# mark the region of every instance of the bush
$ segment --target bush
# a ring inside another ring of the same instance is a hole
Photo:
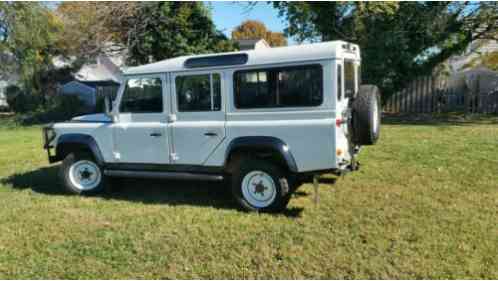
[[[23,125],[28,125],[45,123],[54,122],[65,121],[70,119],[76,116],[81,115],[86,113],[84,105],[82,101],[76,96],[59,95],[51,98],[47,103],[46,108],[39,107],[35,110],[25,114],[18,116],[17,122]]]
[[[9,106],[11,110],[17,113],[24,113],[36,110],[42,103],[44,98],[39,95],[34,95],[26,92],[17,86],[11,85],[6,88],[5,95]]]

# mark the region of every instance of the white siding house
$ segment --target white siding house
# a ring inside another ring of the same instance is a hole
[[[254,50],[267,48],[271,48],[271,47],[267,41],[263,39],[239,39],[241,40],[236,40],[239,46],[239,48],[241,51],[246,50]]]

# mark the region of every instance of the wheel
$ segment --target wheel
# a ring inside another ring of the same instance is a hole
[[[101,168],[89,153],[81,152],[75,152],[67,155],[63,161],[60,170],[60,176],[64,189],[72,194],[85,195],[95,194],[102,191],[104,188],[104,176]]]
[[[278,166],[268,161],[250,158],[240,162],[240,169],[236,169],[232,175],[231,187],[233,197],[242,209],[249,211],[276,212],[281,211],[285,209],[291,197],[290,178],[284,170]]]
[[[372,145],[376,143],[380,134],[380,121],[381,117],[380,100],[380,92],[377,86],[371,85],[361,85],[358,95],[352,105],[352,138],[355,144],[360,145]]]

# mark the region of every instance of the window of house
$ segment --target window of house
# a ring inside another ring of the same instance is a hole
[[[163,111],[162,88],[161,78],[137,78],[137,79],[128,79],[123,95],[120,107],[120,113],[159,113]]]
[[[221,82],[219,74],[203,74],[199,75],[179,76],[175,79],[176,90],[178,105],[178,109],[180,112],[191,111],[219,111],[221,108]]]
[[[323,100],[323,84],[322,69],[321,65],[310,65],[308,66],[288,67],[243,71],[237,71],[234,75],[235,106],[241,109],[283,107],[298,107],[317,106],[321,104]]]
[[[345,86],[345,96],[348,97],[352,97],[355,91],[356,76],[354,63],[351,61],[345,61],[344,66]]]

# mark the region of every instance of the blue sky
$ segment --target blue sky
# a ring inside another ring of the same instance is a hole
[[[249,19],[254,20],[258,20],[264,23],[269,30],[277,32],[282,32],[286,26],[285,22],[282,18],[278,17],[278,11],[266,2],[258,2],[255,6],[248,10],[248,2],[236,2],[228,1],[224,2],[216,1],[211,2],[205,1],[206,6],[210,8],[212,12],[212,18],[218,29],[224,32],[229,38],[233,29],[242,22]],[[290,39],[289,43],[294,43]]]

